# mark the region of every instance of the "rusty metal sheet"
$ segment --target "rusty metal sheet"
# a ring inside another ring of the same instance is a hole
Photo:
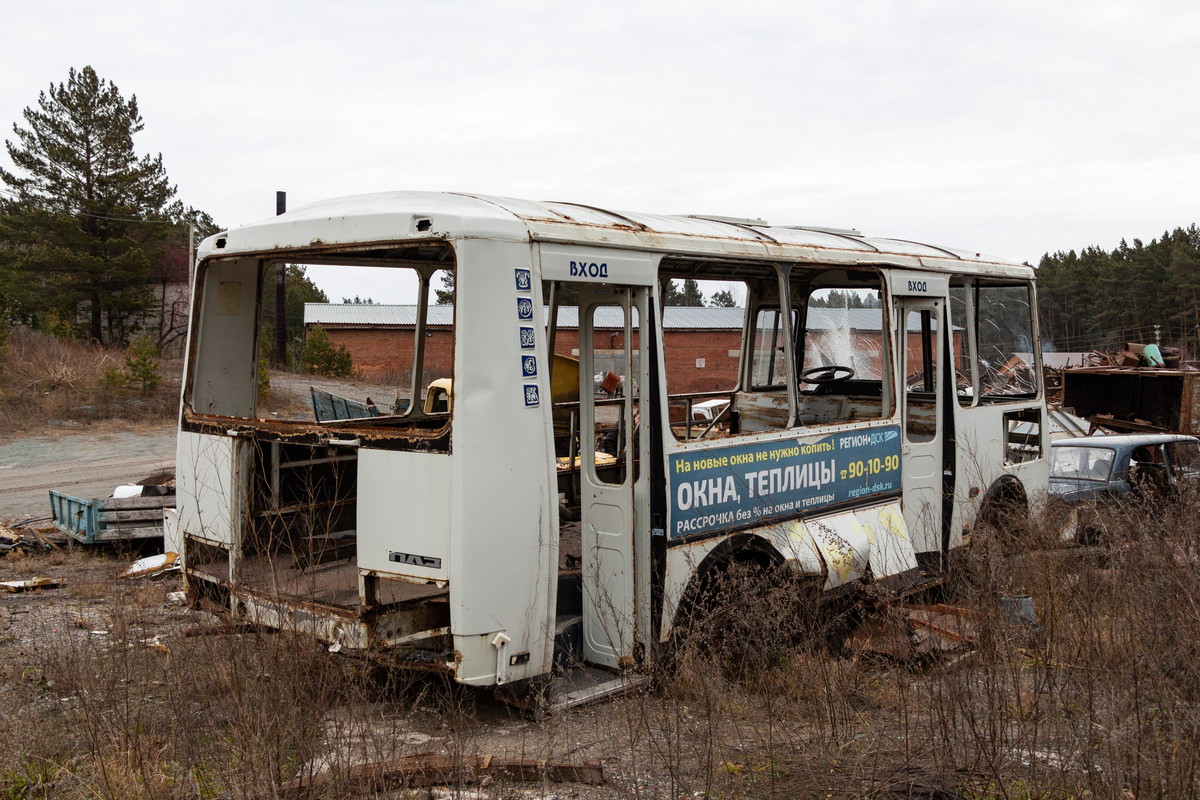
[[[279,796],[283,798],[300,798],[318,795],[336,780],[339,790],[356,793],[401,788],[414,788],[445,784],[473,784],[488,778],[525,782],[581,783],[587,785],[605,785],[602,762],[592,761],[574,764],[548,762],[544,760],[498,758],[490,755],[471,756],[457,758],[431,752],[396,758],[391,760],[355,765],[339,776],[325,772],[287,782],[279,787]]]
[[[944,604],[929,605],[903,604],[899,608],[887,607],[880,614],[866,618],[844,642],[844,650],[865,655],[879,655],[899,661],[917,660],[943,653],[972,648],[979,642],[978,623],[984,616],[977,610]]]
[[[7,581],[0,582],[0,589],[11,593],[15,593],[46,588],[53,588],[58,586],[62,583],[57,579],[41,577],[36,577],[28,579]]]

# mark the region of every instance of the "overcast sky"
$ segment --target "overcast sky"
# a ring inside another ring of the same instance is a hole
[[[1200,4],[1188,2],[965,2],[958,0],[835,2],[496,2],[440,0],[373,2],[41,2],[8,5],[0,57],[0,116],[5,138],[40,91],[85,64],[137,99],[147,127],[135,141],[139,152],[160,152],[181,199],[231,228],[273,214],[276,189],[287,190],[290,207],[333,196],[394,189],[450,190],[576,202],[618,210],[762,217],[775,224],[828,225],[964,248],[1035,263],[1045,252],[1145,239],[1200,221]]]

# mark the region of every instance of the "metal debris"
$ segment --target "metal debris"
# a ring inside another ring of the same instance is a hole
[[[524,782],[580,783],[588,785],[602,785],[606,783],[601,762],[594,761],[577,764],[548,762],[544,760],[499,758],[488,755],[461,758],[453,758],[437,753],[423,753],[379,762],[355,765],[337,778],[339,790],[355,793],[404,787],[411,788],[447,784],[477,784],[488,778]],[[324,772],[294,780],[282,785],[278,791],[281,798],[307,797],[333,784],[335,778],[330,772]]]
[[[7,592],[14,593],[47,588],[54,588],[60,586],[62,582],[57,579],[41,577],[36,577],[28,579],[7,581],[0,582],[0,588]]]
[[[981,612],[971,609],[944,604],[927,605],[904,604],[896,608],[887,609],[887,613],[872,616],[865,619],[845,641],[844,648],[851,652],[880,655],[900,661],[920,660],[937,654],[973,648],[978,641],[978,622],[983,616]]]
[[[1176,348],[1126,342],[1117,353],[1092,353],[1083,366],[1062,370],[1062,404],[1091,423],[1091,431],[1200,433],[1200,373],[1192,366],[1182,364],[1180,351]]]
[[[181,569],[178,554],[173,552],[168,552],[161,554],[142,558],[132,564],[120,577],[125,578],[140,578],[172,571],[177,571]]]

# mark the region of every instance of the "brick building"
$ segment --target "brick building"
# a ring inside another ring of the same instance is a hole
[[[724,390],[736,384],[745,310],[741,308],[667,307],[664,311],[664,350],[669,394]],[[334,343],[346,346],[356,367],[367,380],[405,385],[411,378],[417,306],[370,304],[305,304],[305,327],[320,323]],[[881,373],[882,309],[836,309],[810,308],[808,343],[810,352],[840,354],[861,374],[876,376]],[[450,376],[453,350],[453,307],[430,305],[426,326],[425,357],[427,381]],[[599,366],[625,375],[622,317],[616,309],[600,308],[596,322],[594,345]],[[560,307],[555,349],[560,354],[579,357],[578,307]],[[805,366],[839,362],[839,357],[810,358]]]

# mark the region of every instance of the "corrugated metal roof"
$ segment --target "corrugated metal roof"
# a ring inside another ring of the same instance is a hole
[[[305,303],[304,324],[372,326],[411,326],[416,324],[418,305]],[[428,310],[427,325],[450,327],[453,323],[453,307],[449,305],[431,305]]]
[[[1043,366],[1055,369],[1063,369],[1083,366],[1086,358],[1093,354],[1089,352],[1052,352],[1042,351],[1042,358]],[[1027,366],[1035,363],[1033,353],[1027,353],[1017,352],[1012,354],[1021,359]]]
[[[417,305],[351,304],[331,304],[305,303],[304,324],[319,324],[327,326],[370,326],[391,327],[416,325]],[[664,310],[664,328],[670,330],[742,330],[745,308],[667,306]],[[810,310],[809,330],[822,330],[848,327],[853,330],[878,331],[882,326],[882,309],[837,309],[815,308]],[[448,305],[434,305],[429,307],[427,324],[433,326],[451,326],[453,319],[453,308]],[[608,329],[623,327],[623,321],[618,308],[600,307],[597,316],[597,327]],[[560,306],[558,328],[573,329],[579,327],[578,307],[574,306]],[[549,308],[543,307],[543,324]]]

